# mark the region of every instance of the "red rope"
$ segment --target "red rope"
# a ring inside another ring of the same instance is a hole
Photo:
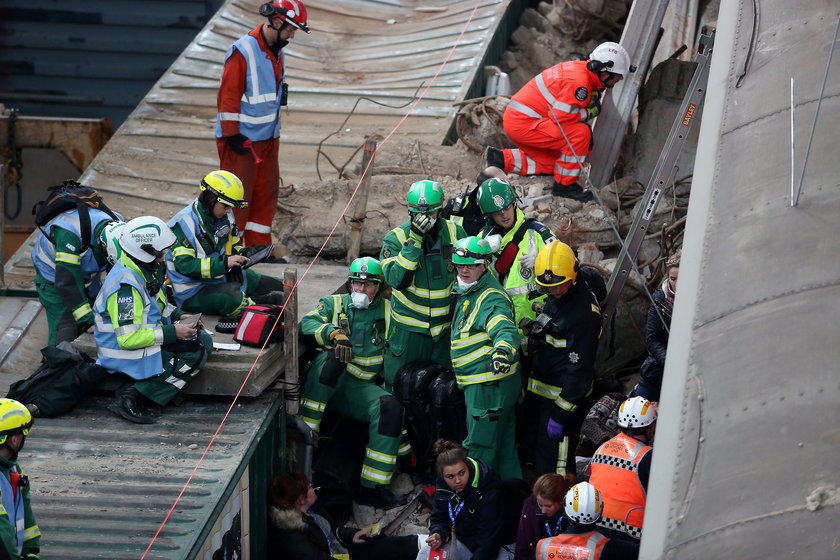
[[[224,425],[237,402],[267,344],[267,341],[260,349],[243,382],[217,428],[175,500],[142,556],[141,560],[145,559],[160,534],[180,501]],[[378,145],[376,149],[371,151],[375,154],[394,134],[409,117],[431,88],[461,42],[482,0],[476,0],[472,10],[459,35],[431,80],[400,120]],[[374,158],[372,156],[361,174],[356,186],[347,204],[320,248],[298,281],[299,285],[307,275],[324,250],[348,211]],[[289,286],[284,281],[284,286],[291,288],[282,306],[281,311],[272,328],[272,334],[283,316],[289,301],[297,286]]]

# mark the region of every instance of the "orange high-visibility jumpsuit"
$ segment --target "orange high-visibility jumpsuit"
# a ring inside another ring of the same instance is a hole
[[[242,181],[249,208],[242,210],[234,208],[234,214],[239,228],[242,233],[244,246],[265,245],[272,243],[271,232],[272,223],[276,212],[279,189],[279,136],[252,142],[253,152],[239,154],[229,147],[226,138],[240,133],[238,120],[220,118],[221,136],[216,138],[220,162],[220,169],[232,172]],[[247,63],[243,54],[235,49],[225,63],[217,98],[218,114],[238,115],[246,86]],[[256,38],[263,54],[272,64],[277,85],[283,80],[284,68],[282,50],[276,58],[262,37],[261,26],[248,33]]]
[[[505,110],[503,122],[506,135],[519,148],[502,150],[504,158],[504,171],[524,175],[553,175],[555,182],[565,186],[576,183],[581,171],[580,163],[591,152],[592,132],[587,122],[587,111],[593,92],[605,89],[597,74],[588,70],[585,61],[567,61],[548,68],[531,80],[516,93]],[[564,137],[563,131],[571,144],[571,150]]]

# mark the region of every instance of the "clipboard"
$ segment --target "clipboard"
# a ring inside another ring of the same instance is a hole
[[[262,261],[267,258],[273,254],[274,245],[271,244],[258,251],[254,253],[249,257],[249,261],[245,263],[242,267],[244,269],[250,268],[252,266]]]

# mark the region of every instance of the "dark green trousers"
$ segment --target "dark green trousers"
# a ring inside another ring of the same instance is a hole
[[[163,373],[153,377],[135,382],[135,388],[145,396],[159,405],[165,406],[181,391],[186,384],[197,375],[204,366],[213,346],[212,338],[206,331],[200,330],[196,341],[192,344],[187,344],[194,341],[179,341],[168,349],[162,349],[162,356],[164,369]],[[177,346],[181,346],[183,350]]]

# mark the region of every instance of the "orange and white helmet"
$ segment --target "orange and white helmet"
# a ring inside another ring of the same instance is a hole
[[[600,491],[594,486],[586,481],[573,486],[565,495],[565,500],[564,509],[566,516],[576,523],[585,525],[596,523],[602,514],[604,505]]]
[[[650,401],[640,396],[636,396],[626,400],[620,405],[618,413],[618,425],[623,428],[633,429],[634,428],[643,428],[649,426],[654,423],[657,417],[657,410]]]

